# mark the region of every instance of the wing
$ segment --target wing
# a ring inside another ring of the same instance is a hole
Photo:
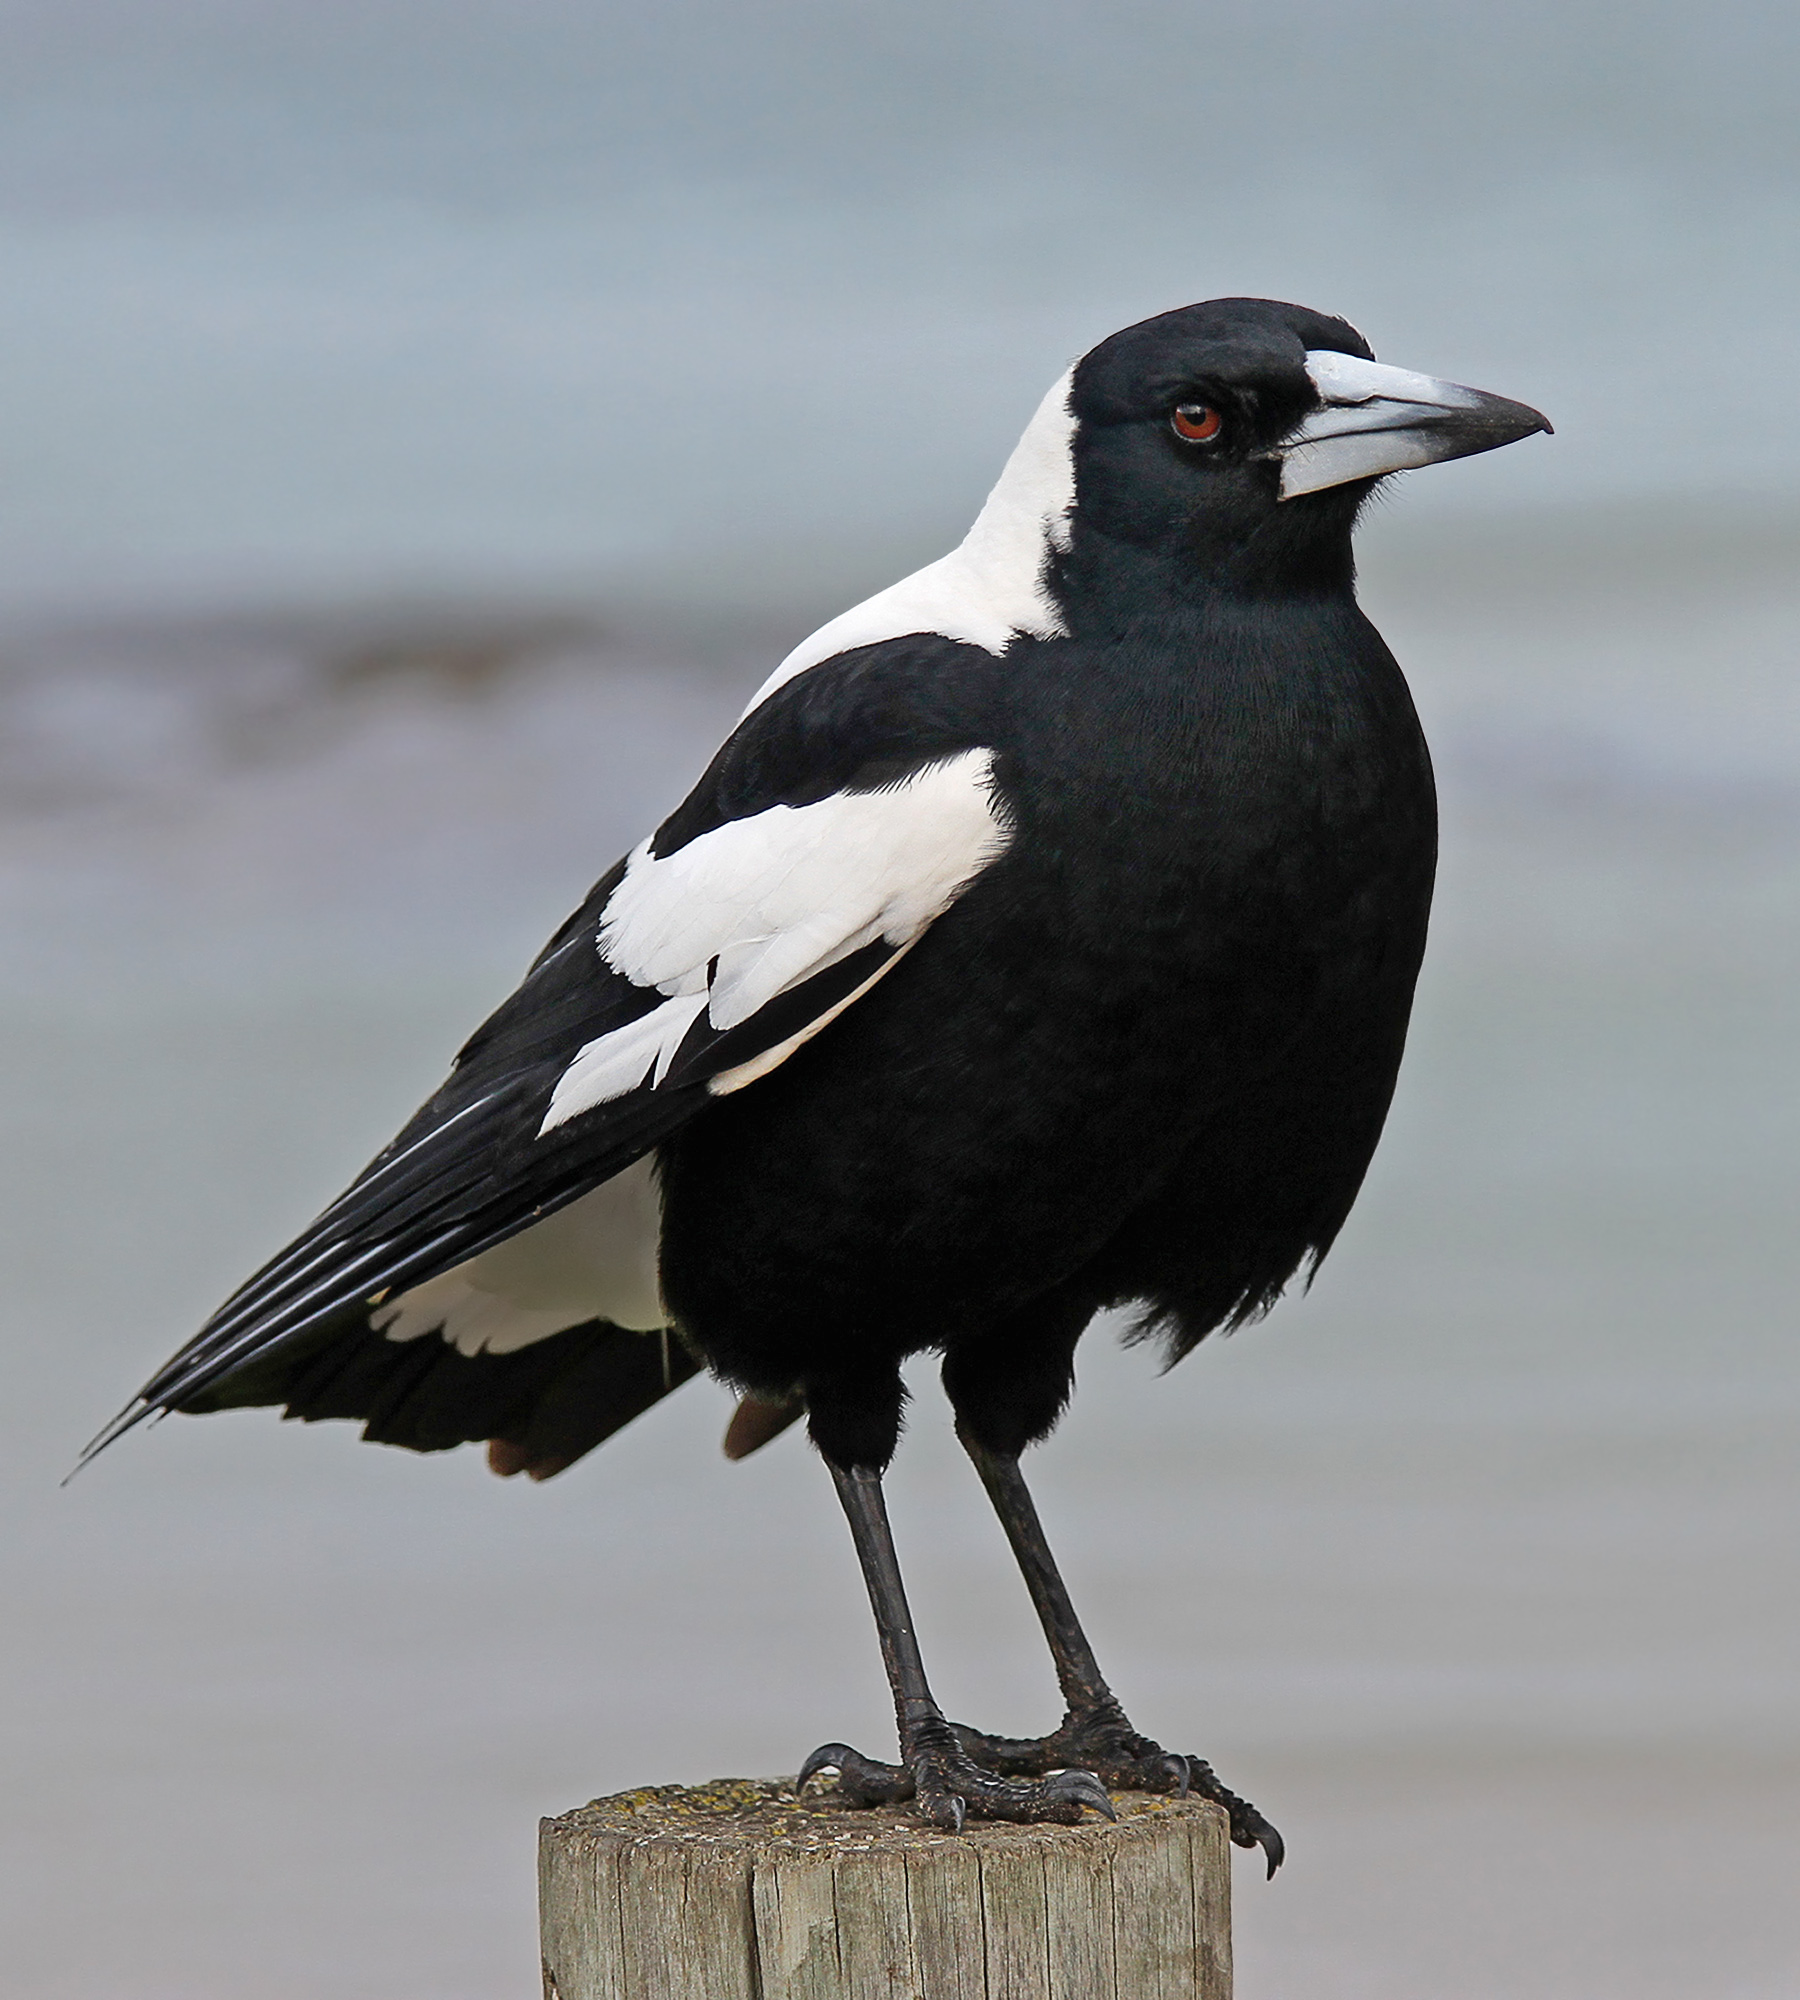
[[[677,813],[602,880],[545,949],[516,993],[469,1039],[443,1086],[338,1199],[231,1298],[90,1447],[90,1454],[153,1411],[286,1399],[298,1414],[355,1414],[348,1385],[316,1382],[297,1407],[291,1395],[307,1364],[394,1298],[496,1246],[614,1178],[719,1095],[763,1076],[867,991],[1004,848],[1009,834],[991,784],[998,658],[983,648],[926,634],[840,653],[779,686],[749,712]],[[382,1395],[406,1373],[363,1339],[366,1364],[384,1369]]]

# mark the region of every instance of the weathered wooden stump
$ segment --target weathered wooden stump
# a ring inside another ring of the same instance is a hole
[[[1142,1794],[1114,1794],[1120,1822],[1026,1827],[972,1821],[961,1837],[930,1829],[903,1808],[857,1809],[832,1790],[799,1796],[783,1781],[721,1780],[696,1788],[658,1787],[618,1794],[541,1823],[541,1928],[545,2000],[1230,2000],[1228,1822],[1217,1805]]]

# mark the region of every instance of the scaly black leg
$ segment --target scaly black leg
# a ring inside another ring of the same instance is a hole
[[[1016,1457],[989,1453],[959,1424],[959,1436],[988,1493],[1013,1550],[1052,1653],[1067,1712],[1061,1727],[1043,1739],[1027,1740],[992,1737],[952,1723],[951,1731],[966,1754],[1000,1774],[1024,1776],[1077,1766],[1093,1770],[1105,1783],[1122,1788],[1193,1793],[1215,1801],[1227,1809],[1234,1843],[1264,1849],[1271,1878],[1285,1856],[1281,1835],[1254,1807],[1224,1787],[1204,1760],[1170,1753],[1135,1731],[1103,1678],[1054,1561]]]
[[[896,1711],[901,1760],[898,1766],[881,1765],[843,1744],[824,1744],[807,1759],[796,1782],[802,1786],[821,1769],[837,1768],[843,1791],[858,1802],[870,1805],[911,1798],[924,1819],[942,1828],[960,1832],[966,1814],[1013,1821],[1079,1822],[1083,1806],[1116,1817],[1100,1781],[1089,1771],[1064,1767],[1037,1783],[1012,1782],[971,1758],[930,1694],[898,1566],[879,1474],[864,1467],[846,1471],[828,1459],[867,1585]]]

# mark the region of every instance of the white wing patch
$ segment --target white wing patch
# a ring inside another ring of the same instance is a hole
[[[703,985],[701,992],[671,998],[626,1026],[584,1045],[553,1091],[551,1103],[539,1131],[539,1137],[580,1110],[625,1095],[645,1083],[661,1084],[689,1029],[706,1010],[708,997]],[[583,1094],[580,1104],[568,1101],[577,1088]]]
[[[654,857],[647,842],[635,850],[602,918],[598,944],[607,961],[632,981],[667,995],[661,1007],[583,1047],[557,1082],[539,1136],[585,1111],[661,1079],[691,1027],[703,1014],[721,1031],[747,1021],[778,995],[879,939],[906,947],[1007,844],[1008,834],[992,799],[992,752],[972,749],[929,767],[896,786],[866,793],[842,793],[803,807],[776,806],[705,833],[665,858]],[[781,1047],[713,1081],[715,1091],[741,1087],[810,1038],[843,1008],[838,1005]]]
[[[466,1356],[509,1353],[595,1318],[632,1330],[652,1330],[669,1324],[657,1277],[662,1203],[652,1158],[645,1158],[584,1196],[499,1245],[399,1295],[371,1314],[371,1325],[397,1343],[435,1332]]]
[[[928,633],[978,645],[997,656],[1020,634],[1046,638],[1067,636],[1059,608],[1046,587],[1045,570],[1051,552],[1069,547],[1068,516],[1075,500],[1074,419],[1067,405],[1074,372],[1071,368],[1054,384],[1037,409],[965,539],[954,551],[834,618],[795,648],[756,693],[746,714],[794,676],[842,652],[915,633]]]
[[[871,989],[911,947],[912,939],[847,995],[809,1021],[802,1030],[734,1068],[714,1075],[707,1086],[712,1095],[726,1095],[742,1089],[775,1069],[800,1047],[819,1033]]]

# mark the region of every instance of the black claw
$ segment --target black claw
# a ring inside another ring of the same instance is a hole
[[[1106,1790],[1094,1772],[1078,1769],[1068,1769],[1053,1775],[1043,1787],[1048,1798],[1086,1806],[1100,1813],[1110,1821],[1117,1822],[1118,1815]]]
[[[1225,1787],[1204,1759],[1189,1759],[1194,1787],[1199,1795],[1222,1805],[1228,1812],[1231,1842],[1243,1848],[1261,1847],[1267,1858],[1267,1879],[1271,1879],[1285,1859],[1285,1845],[1279,1833],[1254,1806]]]
[[[1159,1771],[1166,1773],[1171,1781],[1171,1787],[1178,1798],[1184,1799],[1189,1795],[1192,1779],[1190,1760],[1186,1757],[1175,1753],[1169,1753],[1162,1758],[1158,1766]]]
[[[802,1791],[811,1778],[826,1769],[844,1770],[848,1761],[859,1761],[856,1753],[849,1746],[838,1743],[828,1743],[814,1750],[804,1762],[796,1781],[795,1792]]]

